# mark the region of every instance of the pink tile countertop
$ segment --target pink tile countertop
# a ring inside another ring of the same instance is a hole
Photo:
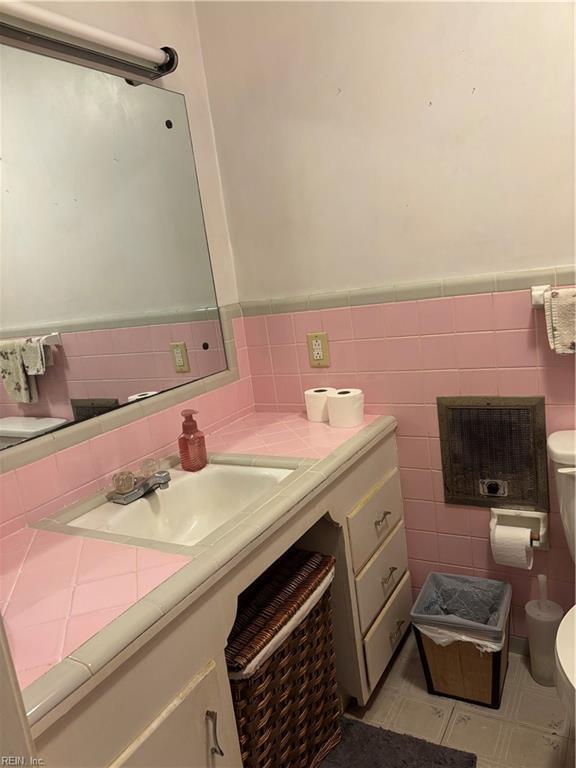
[[[67,657],[130,609],[133,618],[138,607],[145,622],[147,606],[140,600],[190,562],[193,557],[104,540],[64,534],[47,530],[26,527],[0,540],[0,605],[20,686],[23,690],[60,664],[62,674],[67,663],[71,688],[77,683],[79,669],[78,660]],[[351,429],[334,429],[325,424],[310,423],[302,413],[260,413],[247,415],[207,436],[207,447],[211,453],[249,454],[322,459],[375,420],[377,416],[367,416],[361,426]]]
[[[58,533],[26,527],[8,537],[0,539],[0,605],[16,671],[21,688],[25,688],[191,560],[185,556],[113,542]]]
[[[317,423],[309,422],[304,414],[296,413],[278,413],[256,412],[239,419],[214,432],[206,438],[208,451],[226,453],[245,453],[318,459],[323,458],[348,439],[375,420],[377,416],[365,416],[363,424],[354,428],[334,428],[325,423]]]

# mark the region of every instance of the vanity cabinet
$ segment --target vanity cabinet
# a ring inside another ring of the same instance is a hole
[[[133,647],[125,649],[104,668],[96,673],[87,684],[91,688],[81,697],[81,688],[71,696],[65,712],[52,722],[51,713],[33,727],[36,750],[47,768],[102,768],[106,766],[138,768],[241,768],[242,764],[231,695],[224,655],[226,638],[234,618],[236,606],[233,600],[208,596],[187,607],[177,616],[160,620],[162,626],[150,629],[136,639]]]
[[[48,768],[104,768],[241,768],[242,762],[224,653],[224,649],[236,615],[238,596],[291,546],[299,546],[336,556],[336,567],[332,588],[337,678],[344,698],[354,697],[361,705],[366,704],[410,624],[411,593],[394,425],[392,420],[346,460],[325,465],[308,495],[295,497],[292,507],[269,525],[219,571],[213,573],[196,592],[191,592],[140,634],[135,630],[133,643],[121,647],[112,659],[96,668],[89,680],[32,726],[36,750]]]
[[[225,694],[219,687],[214,661],[210,661],[179,693],[164,710],[112,764],[112,768],[149,768],[161,766],[165,768],[213,768],[234,764],[226,761],[228,755],[233,755],[234,734],[230,732],[230,724],[217,717]]]

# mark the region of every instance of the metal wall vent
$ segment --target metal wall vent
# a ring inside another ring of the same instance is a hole
[[[446,503],[495,507],[512,507],[516,505],[547,511],[549,507],[546,450],[544,397],[439,397],[437,401],[440,432],[445,499]]]
[[[117,408],[120,404],[118,399],[114,398],[94,398],[90,399],[71,399],[71,404],[75,422],[83,421],[106,413]]]

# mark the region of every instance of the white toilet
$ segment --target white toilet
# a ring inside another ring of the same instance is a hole
[[[553,463],[560,507],[560,512],[569,549],[573,560],[575,559],[576,527],[576,429],[552,433],[548,439],[548,453]],[[558,630],[555,649],[556,661],[556,686],[561,699],[574,722],[575,711],[576,677],[576,607],[572,607],[562,621]]]
[[[576,508],[576,430],[566,430],[550,434],[548,438],[548,453],[554,465],[556,483],[560,507],[560,512],[569,549],[573,560],[575,559],[576,532],[575,528]]]

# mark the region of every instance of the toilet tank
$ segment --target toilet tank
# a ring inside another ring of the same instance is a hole
[[[550,434],[547,441],[549,457],[553,463],[561,516],[568,545],[573,560],[575,559],[576,537],[576,430],[566,430]]]
[[[50,417],[37,417],[15,416],[13,417],[4,417],[0,418],[0,449],[49,432],[66,423],[66,419]]]

